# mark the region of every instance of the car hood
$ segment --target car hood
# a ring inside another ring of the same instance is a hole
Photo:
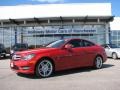
[[[120,52],[120,48],[111,48],[112,51],[115,51]]]
[[[31,49],[23,51],[19,51],[15,53],[18,54],[24,54],[35,53],[33,54],[40,53],[50,52],[57,49],[55,48],[40,48],[36,49]]]

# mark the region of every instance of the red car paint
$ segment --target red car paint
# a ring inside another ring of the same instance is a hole
[[[103,58],[103,62],[105,62],[107,60],[105,51],[102,47],[91,42],[86,40],[80,39],[66,39],[64,43],[58,47],[50,47],[35,49],[25,51],[17,52],[14,54],[20,56],[20,58],[19,59],[15,58],[17,59],[13,58],[10,62],[10,65],[11,69],[18,73],[33,74],[34,74],[37,62],[41,60],[41,58],[42,58],[46,57],[51,59],[53,62],[55,66],[55,71],[63,70],[68,69],[80,67],[93,66],[94,66],[94,61],[96,56],[99,55]],[[81,40],[83,41],[92,43],[94,45],[79,47],[75,47],[77,48],[72,47],[71,49],[66,49],[65,46],[69,48],[70,47],[65,45],[75,40]],[[27,55],[29,55],[30,54],[34,54],[35,56],[29,60],[24,60],[21,58]]]

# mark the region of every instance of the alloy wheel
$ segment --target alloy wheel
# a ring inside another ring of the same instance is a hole
[[[95,67],[96,69],[100,69],[101,68],[103,64],[103,60],[102,57],[98,56],[97,56],[95,60]]]
[[[45,77],[43,78],[48,77],[53,73],[53,63],[52,65],[51,61],[44,59],[46,60],[42,60],[37,66],[36,71],[36,75],[41,77]]]

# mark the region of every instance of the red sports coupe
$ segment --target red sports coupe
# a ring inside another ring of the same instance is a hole
[[[10,64],[11,69],[15,71],[17,73],[31,74],[35,74],[40,77],[49,77],[55,71],[63,70],[68,69],[83,67],[92,66],[96,68],[96,69],[100,69],[105,61],[107,60],[106,55],[104,48],[100,46],[95,44],[95,43],[85,40],[81,39],[64,39],[62,40],[58,40],[54,42],[51,43],[44,48],[35,49],[24,51],[16,52],[13,56],[11,61]]]

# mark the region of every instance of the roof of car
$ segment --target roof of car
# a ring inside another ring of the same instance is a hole
[[[69,38],[64,40],[82,40],[89,41],[89,40],[78,38]],[[92,42],[91,40],[90,42]]]

